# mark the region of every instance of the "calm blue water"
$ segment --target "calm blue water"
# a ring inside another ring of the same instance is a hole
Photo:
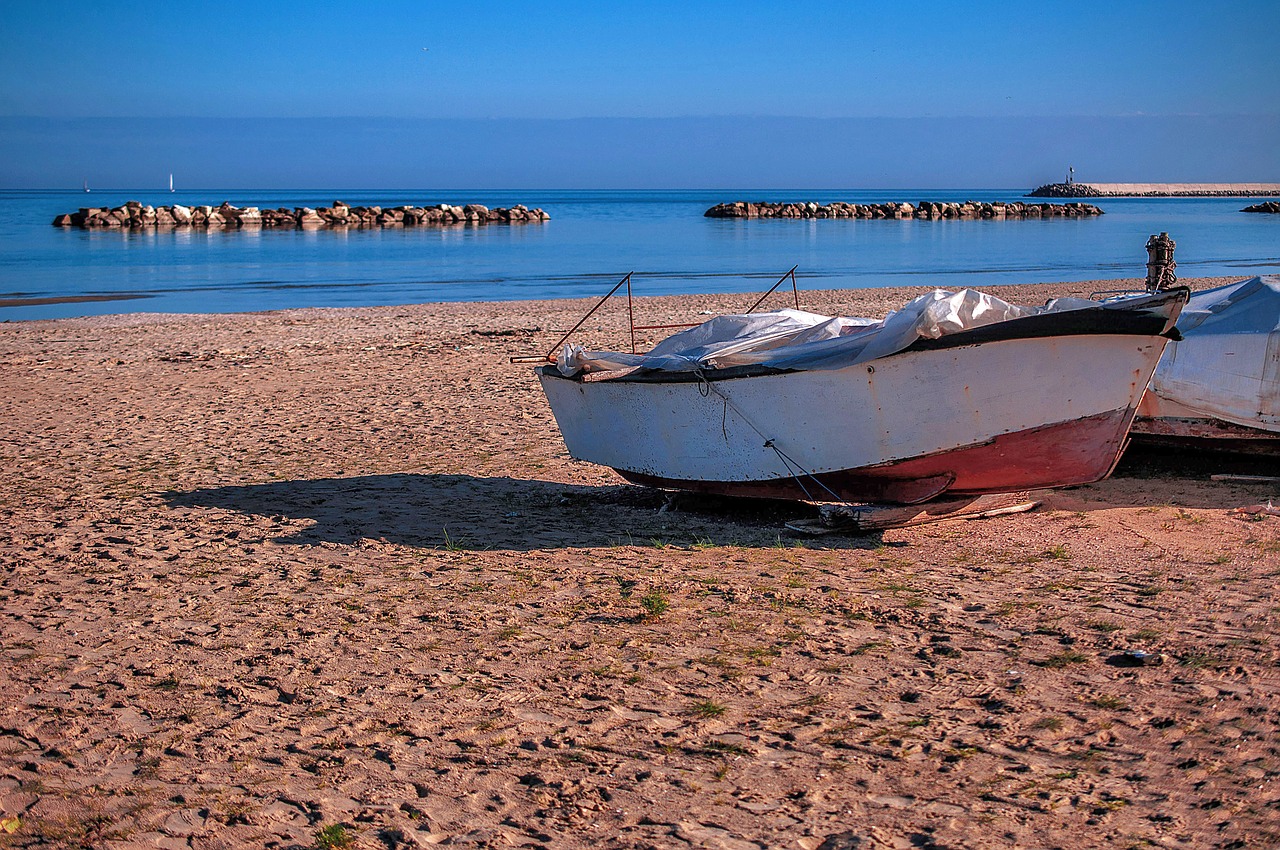
[[[1248,201],[1237,199],[1097,199],[1106,215],[1086,220],[964,221],[789,220],[735,221],[705,219],[702,213],[715,203],[737,200],[890,201],[1019,199],[1020,190],[923,190],[862,191],[724,191],[302,192],[0,192],[0,299],[105,296],[120,300],[0,308],[0,321],[128,312],[236,312],[310,306],[358,306],[444,301],[510,300],[598,296],[632,270],[637,294],[760,291],[796,264],[801,288],[858,288],[897,285],[936,285],[948,288],[1013,283],[1143,277],[1147,236],[1165,230],[1176,240],[1179,277],[1280,273],[1280,216],[1240,213]],[[85,231],[50,226],[55,215],[86,205],[115,207],[130,199],[149,204],[231,204],[265,207],[327,206],[337,199],[356,205],[479,203],[492,207],[522,203],[549,211],[551,222],[531,225],[338,231]]]

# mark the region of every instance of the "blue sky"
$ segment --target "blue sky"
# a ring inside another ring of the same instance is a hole
[[[1087,174],[1091,146],[1107,144],[1096,156],[1108,179],[1280,180],[1280,154],[1256,141],[1275,129],[1280,110],[1280,2],[1052,3],[502,2],[453,2],[133,4],[73,2],[7,3],[0,7],[0,158],[0,186],[61,184],[72,173],[108,169],[103,179],[125,184],[159,168],[197,175],[212,149],[201,120],[172,123],[191,130],[170,140],[173,163],[94,160],[75,138],[89,127],[80,119],[112,119],[152,127],[139,119],[211,119],[237,140],[270,125],[272,142],[240,176],[260,181],[262,158],[279,158],[281,185],[325,186],[325,162],[307,144],[320,118],[350,134],[367,118],[399,121],[393,139],[430,151],[481,137],[501,158],[506,185],[535,185],[568,174],[569,162],[549,169],[494,140],[536,125],[581,152],[609,144],[617,122],[577,119],[654,119],[661,128],[640,172],[624,163],[612,173],[591,172],[610,187],[654,185],[687,173],[688,157],[719,151],[727,168],[717,179],[767,186],[767,150],[753,138],[753,123],[788,117],[830,121],[847,132],[851,118],[870,135],[878,119],[908,119],[938,138],[880,166],[881,185],[910,185],[954,160],[980,160],[984,141],[948,133],[948,119],[981,119],[978,136],[1053,127],[1066,116],[1102,133],[1067,139]],[[707,118],[726,119],[738,139],[680,143],[677,121],[704,128]],[[1061,171],[1052,146],[1039,166],[1030,150],[1008,159],[1007,179],[1020,183],[1029,169]],[[1116,139],[1145,119],[1162,122],[1159,141],[1131,144],[1117,162]],[[465,172],[415,172],[413,178],[487,184],[485,162],[468,160]],[[383,148],[373,139],[364,171],[349,168],[350,179],[395,181],[375,168]],[[1168,122],[1221,121],[1222,138],[1171,129]],[[813,180],[843,154],[838,149],[811,163]],[[1181,171],[1140,178],[1133,174],[1152,164]],[[50,148],[75,153],[63,174]],[[237,180],[235,168],[221,167],[207,179]],[[978,185],[957,173],[956,185]]]

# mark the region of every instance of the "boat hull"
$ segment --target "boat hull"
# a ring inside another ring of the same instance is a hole
[[[1132,439],[1140,444],[1238,454],[1254,454],[1280,457],[1280,426],[1256,420],[1247,425],[1214,416],[1160,396],[1149,387],[1139,405],[1131,430]]]
[[[634,484],[720,495],[823,501],[834,499],[880,503],[918,504],[943,495],[978,495],[1095,482],[1108,476],[1124,448],[1132,410],[1119,410],[1080,419],[997,436],[986,442],[920,457],[834,472],[750,482],[679,480],[616,470]]]
[[[1156,369],[1138,409],[1132,431],[1134,438],[1147,443],[1244,453],[1280,454],[1280,277],[1266,275],[1194,294],[1177,323],[1183,339],[1169,343]]]
[[[932,350],[914,350],[842,368],[695,381],[589,380],[562,377],[552,369],[539,370],[543,387],[572,457],[614,468],[628,480],[647,485],[726,495],[918,503],[944,494],[984,494],[1089,483],[1107,477],[1122,452],[1138,401],[1164,347],[1164,337],[1128,334],[1085,334],[1077,336],[1018,338]]]

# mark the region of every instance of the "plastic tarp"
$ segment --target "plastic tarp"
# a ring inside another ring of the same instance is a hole
[[[1157,395],[1203,415],[1250,427],[1280,432],[1280,275],[1267,275],[1193,294],[1175,325],[1184,338],[1168,346],[1150,382],[1149,389]]]
[[[608,379],[608,373],[630,374],[639,369],[682,372],[757,365],[792,370],[835,369],[887,356],[907,348],[919,338],[934,339],[953,333],[1026,316],[1101,306],[1102,302],[1071,298],[1056,299],[1041,307],[1017,306],[980,291],[966,289],[958,292],[939,290],[918,297],[881,320],[862,318],[832,317],[788,309],[769,313],[718,316],[698,326],[670,336],[645,354],[591,351],[576,345],[566,345],[556,361],[559,372],[568,377],[585,371],[597,379]]]

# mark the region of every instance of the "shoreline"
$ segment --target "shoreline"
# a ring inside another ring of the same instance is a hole
[[[804,506],[667,495],[624,483],[612,471],[569,459],[532,370],[506,358],[547,349],[590,305],[591,299],[532,302],[466,302],[225,314],[129,314],[0,324],[0,652],[0,804],[1,846],[171,847],[315,846],[320,830],[341,825],[356,846],[763,847],[1043,846],[1266,846],[1279,843],[1280,631],[1273,590],[1280,567],[1280,518],[1235,511],[1278,497],[1274,483],[1212,481],[1229,461],[1181,454],[1134,453],[1108,481],[1050,492],[1029,514],[798,541],[782,529]],[[880,315],[929,287],[801,291],[802,307],[828,313]],[[644,296],[636,322],[680,321],[751,304],[751,295]],[[1000,287],[1025,303],[1116,286],[1115,280]],[[627,335],[625,301],[583,326],[584,342],[615,345]],[[1248,472],[1280,475],[1280,462],[1249,460]],[[1153,653],[1163,663],[1126,666],[1133,652]]]
[[[16,299],[0,300],[0,323],[17,324],[122,319],[135,316],[154,317],[201,317],[265,316],[308,311],[353,311],[440,307],[448,305],[502,305],[535,309],[546,306],[556,309],[577,305],[590,306],[600,299],[601,294],[576,298],[460,301],[429,301],[383,305],[298,307],[267,310],[199,313],[138,311],[53,318],[5,319],[2,311],[5,306],[19,307],[51,304],[146,299],[149,295],[122,294],[39,299]],[[1065,295],[1085,298],[1094,293],[1105,294],[1145,291],[1145,278],[1127,277],[1081,281],[999,284],[974,288],[1008,295],[1007,300],[1027,303]],[[968,287],[941,287],[908,285],[850,289],[800,289],[801,302],[811,301],[814,308],[836,306],[842,303],[853,305],[866,304],[886,312],[918,295],[940,288],[957,291]],[[668,295],[635,295],[634,302],[641,304],[652,304],[658,309],[668,309],[680,300],[726,312],[745,309],[765,290],[746,290],[734,293],[687,293]],[[1187,278],[1177,282],[1196,290],[1210,288],[1253,277],[1244,274]],[[775,308],[790,305],[790,291],[779,288],[767,303]]]
[[[154,296],[147,294],[117,294],[113,295],[92,295],[49,297],[16,297],[0,298],[0,308],[9,307],[22,307],[74,303],[84,303],[135,300],[143,300]]]

